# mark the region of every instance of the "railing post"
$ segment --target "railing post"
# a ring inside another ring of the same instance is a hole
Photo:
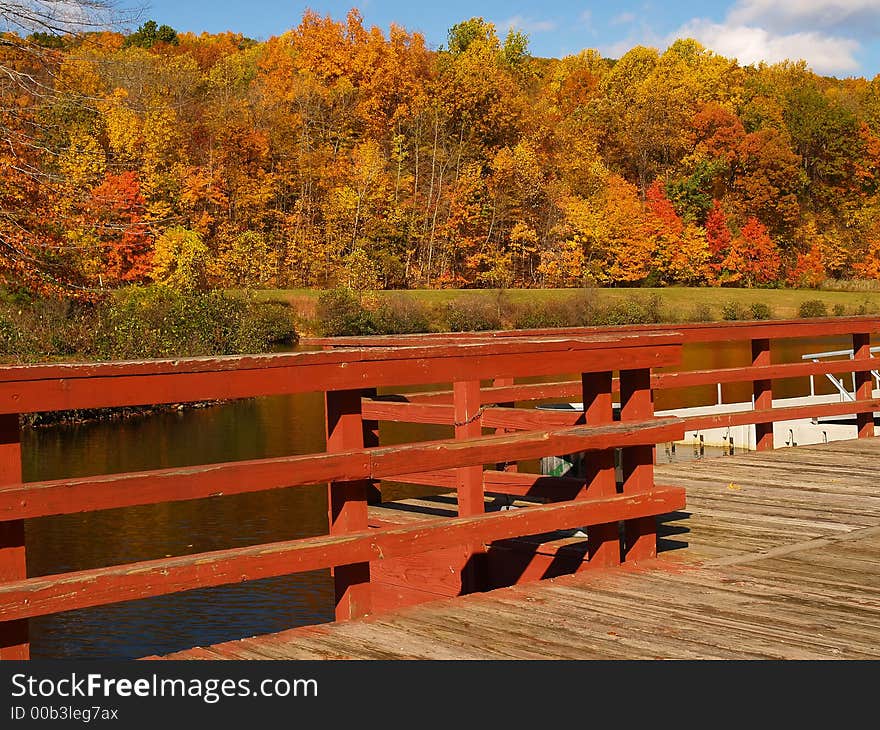
[[[754,380],[753,384],[754,410],[768,410],[772,408],[772,380]],[[757,451],[772,450],[774,446],[773,422],[755,423],[756,447]],[[752,357],[752,366],[771,365],[770,339],[753,339],[751,343]]]
[[[634,370],[620,370],[620,383],[621,421],[649,419],[653,417],[653,403],[651,391],[650,368]],[[623,493],[627,494],[648,491],[653,487],[654,445],[649,445],[627,447],[622,450]],[[625,540],[624,549],[625,559],[629,561],[656,557],[656,517],[649,517],[625,521]]]
[[[479,438],[482,434],[481,418],[480,381],[458,381],[453,383],[455,439]],[[483,474],[483,465],[456,468],[456,481],[459,516],[471,516],[484,513],[485,509]],[[462,576],[462,588],[465,593],[483,590],[485,586],[485,567],[484,563],[485,545],[481,542],[470,545],[471,557]]]
[[[327,452],[336,452],[361,448],[370,445],[371,422],[363,421],[361,400],[366,391],[358,390],[330,391],[325,393]],[[368,530],[368,497],[373,485],[370,480],[331,482],[328,487],[328,502],[329,534],[334,535]],[[370,569],[369,562],[334,566],[331,572],[334,578],[335,598],[335,614],[337,620],[345,620],[367,615],[371,610]]]
[[[857,401],[872,399],[872,376],[871,371],[855,372],[855,397]],[[871,357],[870,344],[870,335],[863,333],[852,334],[853,346],[853,360],[863,360]],[[874,436],[874,416],[873,411],[856,414],[858,433],[858,438],[869,438]]]
[[[0,521],[0,583],[26,578],[26,564],[24,520]],[[0,414],[0,485],[20,483],[22,478],[19,423],[17,414]],[[0,660],[23,660],[29,658],[28,622],[25,618],[21,620],[0,622]]]
[[[504,462],[496,464],[496,469],[500,471],[514,472],[518,471],[518,465],[516,461],[511,462]],[[493,387],[505,387],[514,385],[514,377],[505,377],[503,378],[495,378],[493,381]],[[516,403],[512,402],[502,402],[497,405],[504,407],[513,408]],[[501,434],[509,432],[509,429],[501,428],[496,428],[496,434]]]
[[[582,373],[582,398],[585,422],[590,425],[598,425],[613,422],[612,385],[612,373],[608,372]],[[616,486],[614,448],[593,452],[584,460],[585,470],[585,481],[590,497],[598,498],[616,495]],[[587,531],[588,537],[589,564],[596,567],[612,566],[620,563],[620,540],[618,523],[607,523],[589,527]]]

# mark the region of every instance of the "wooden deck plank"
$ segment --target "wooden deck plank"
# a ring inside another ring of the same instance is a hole
[[[484,593],[437,601],[355,621],[293,630],[171,655],[175,658],[318,658],[525,659],[554,658],[857,659],[880,657],[880,441],[873,438],[656,466],[657,481],[687,488],[687,509],[659,519],[661,557],[640,567],[582,573]]]

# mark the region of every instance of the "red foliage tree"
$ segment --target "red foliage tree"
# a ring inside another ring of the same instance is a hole
[[[104,283],[111,284],[142,282],[147,279],[152,267],[152,236],[144,220],[144,204],[137,173],[128,171],[118,174],[107,174],[103,182],[92,190],[91,211],[96,221],[96,235],[103,245]]]

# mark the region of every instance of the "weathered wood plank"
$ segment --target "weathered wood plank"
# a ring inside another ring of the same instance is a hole
[[[419,524],[342,535],[324,536],[131,564],[14,581],[0,585],[0,614],[11,620],[194,589],[314,570],[334,565],[365,562],[424,552],[478,540],[489,542],[521,535],[665,513],[684,506],[684,491],[673,488],[593,500],[584,500]]]
[[[582,369],[585,360],[598,369],[612,369],[624,360],[636,367],[654,367],[677,363],[681,349],[674,336],[661,335],[657,345],[620,341],[557,340],[467,345],[443,348],[409,348],[387,351],[365,350],[357,354],[339,351],[279,355],[276,368],[266,365],[261,359],[258,365],[246,365],[248,359],[229,361],[223,359],[166,361],[155,363],[0,367],[0,413],[12,413],[126,406],[240,398],[307,392],[393,386],[517,375],[552,375],[568,369]]]
[[[0,523],[0,581],[12,581],[26,578],[25,524],[23,519],[20,518]],[[17,414],[0,415],[0,485],[20,482],[22,477],[19,423]],[[28,628],[28,620],[0,620],[0,660],[10,659],[21,660],[29,658]]]
[[[390,479],[417,469],[427,471],[486,463],[508,458],[527,459],[579,450],[591,450],[623,445],[660,442],[682,437],[683,431],[677,419],[656,419],[651,421],[598,427],[582,426],[569,429],[489,436],[465,441],[451,439],[349,451],[331,454],[317,454],[225,463],[19,484],[0,488],[0,521],[80,512],[170,501],[179,501],[336,481],[355,481],[361,479]]]

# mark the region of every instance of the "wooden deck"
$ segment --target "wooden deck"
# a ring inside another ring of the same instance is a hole
[[[688,495],[688,511],[664,517],[659,531],[661,555],[657,561],[606,571],[593,571],[452,599],[445,599],[363,619],[303,628],[181,652],[167,657],[177,659],[313,659],[324,658],[537,659],[646,658],[716,659],[859,659],[880,657],[880,439],[863,439],[657,466],[656,481],[684,486]]]

